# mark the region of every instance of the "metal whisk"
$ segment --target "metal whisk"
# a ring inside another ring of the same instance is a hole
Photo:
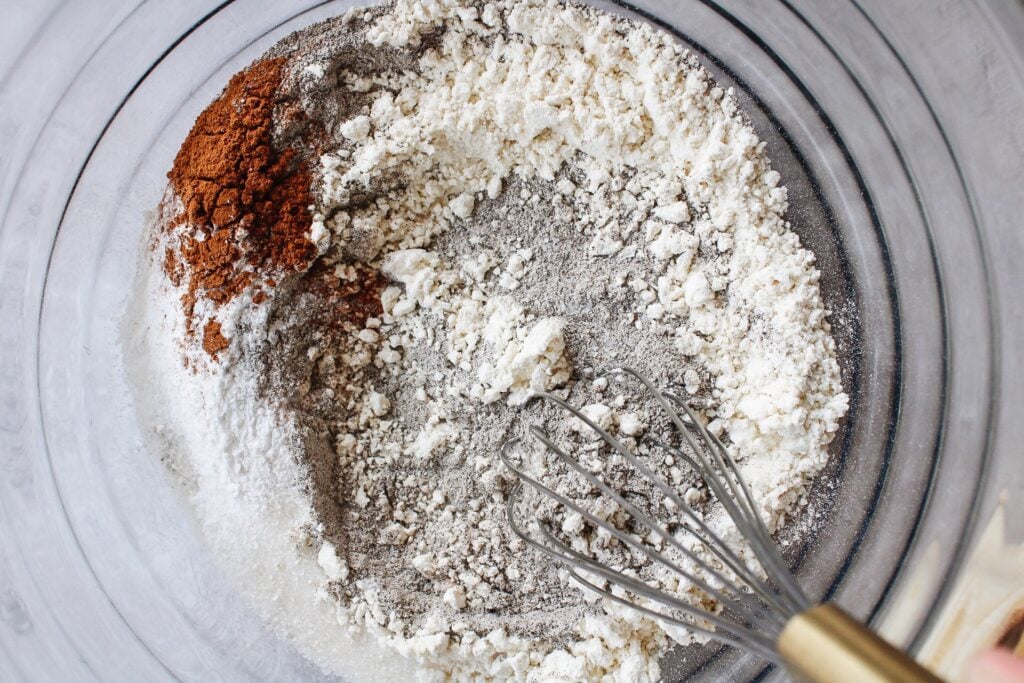
[[[617,504],[646,534],[625,532],[529,474],[509,456],[518,439],[507,442],[501,452],[502,461],[520,479],[508,502],[508,521],[515,534],[533,548],[569,569],[571,577],[589,590],[660,621],[679,626],[760,656],[814,682],[861,683],[876,681],[940,681],[936,677],[866,628],[833,603],[815,605],[795,581],[757,510],[757,505],[728,450],[679,395],[658,389],[650,380],[630,368],[618,368],[606,374],[636,379],[650,395],[682,439],[678,447],[652,437],[647,441],[696,471],[745,539],[757,563],[748,565],[638,454],[569,403],[544,392],[538,396],[573,414],[663,495],[679,518],[676,526],[698,542],[704,553],[690,549],[663,523],[640,509],[555,443],[540,427],[529,427],[530,435],[606,497]],[[631,576],[573,548],[551,531],[551,519],[535,519],[536,537],[514,518],[515,503],[524,484],[656,563],[680,576],[721,605],[713,611],[656,588],[637,576]],[[652,533],[689,562],[684,567],[646,540]],[[594,577],[608,584],[607,588],[596,584]]]

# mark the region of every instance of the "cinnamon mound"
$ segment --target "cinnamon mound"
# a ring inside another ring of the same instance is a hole
[[[273,287],[277,276],[306,269],[318,252],[308,237],[311,179],[307,164],[290,148],[276,150],[273,144],[273,115],[286,61],[284,57],[261,60],[233,77],[221,95],[201,113],[178,152],[167,178],[184,208],[167,227],[169,231],[185,223],[187,227],[165,252],[164,269],[171,281],[188,288],[182,298],[189,334],[202,326],[204,347],[212,357],[229,346],[218,325],[200,324],[196,319],[196,305],[202,298],[219,307],[252,287],[257,301],[265,296],[259,287]]]

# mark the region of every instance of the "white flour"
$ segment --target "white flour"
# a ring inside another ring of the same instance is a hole
[[[349,656],[333,645],[368,632],[419,666],[421,678],[652,681],[670,641],[662,627],[619,606],[594,604],[513,540],[503,516],[509,480],[495,458],[500,439],[516,428],[516,413],[537,390],[557,391],[587,401],[586,414],[633,445],[654,420],[648,408],[593,377],[593,365],[635,361],[707,400],[711,429],[728,440],[769,525],[776,530],[797,512],[847,406],[812,259],[785,223],[786,191],[735,103],[668,35],[591,11],[550,1],[469,4],[447,0],[400,0],[389,13],[366,15],[368,50],[420,50],[416,69],[373,71],[306,51],[292,66],[304,88],[337,78],[338,92],[363,95],[367,106],[338,120],[332,146],[322,157],[311,236],[341,281],[354,281],[354,262],[378,267],[393,283],[381,293],[382,314],[333,338],[288,321],[272,301],[256,306],[244,297],[217,313],[232,347],[219,364],[187,351],[196,371],[183,369],[177,344],[155,344],[147,372],[169,380],[159,420],[180,437],[171,466],[188,482],[188,494],[209,542],[263,613],[326,669],[351,673]],[[632,558],[569,514],[558,521],[579,549],[624,562],[664,589],[699,598],[691,587]],[[299,353],[295,392],[310,415],[281,409],[288,401],[267,391],[266,366],[290,334]],[[693,477],[670,459],[658,466],[730,541],[740,541]],[[537,410],[531,414],[602,467],[600,445],[571,422]],[[184,339],[177,307],[148,307],[146,333],[161,339]],[[618,512],[562,477],[556,484],[606,518],[625,525]],[[155,273],[151,301],[171,301],[179,295]],[[318,456],[308,434],[314,427],[329,433],[332,448]],[[357,11],[337,24],[359,27],[364,18]],[[684,644],[690,637],[675,628],[667,634]],[[542,231],[569,235],[555,245]]]

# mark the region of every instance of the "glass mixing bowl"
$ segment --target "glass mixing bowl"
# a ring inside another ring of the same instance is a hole
[[[229,0],[218,5],[194,0],[177,3],[111,3],[105,16],[82,6],[54,6],[5,81],[6,93],[22,87],[32,123],[4,134],[18,141],[7,154],[0,238],[0,469],[0,674],[37,679],[321,679],[325,675],[263,626],[218,570],[140,432],[121,358],[119,323],[136,268],[146,215],[159,202],[173,156],[196,116],[234,73],[287,33],[350,8],[352,2]],[[999,372],[999,322],[976,200],[934,107],[899,49],[859,5],[642,0],[593,3],[609,11],[657,24],[691,47],[722,83],[734,87],[790,192],[792,226],[817,256],[852,407],[808,507],[814,530],[798,536],[788,551],[805,587],[816,597],[834,599],[876,625],[922,556],[939,578],[902,606],[909,648],[924,637],[973,533],[976,510],[986,498]],[[779,675],[748,656],[713,647],[668,658],[666,677],[738,680]],[[78,52],[48,41],[82,44]]]

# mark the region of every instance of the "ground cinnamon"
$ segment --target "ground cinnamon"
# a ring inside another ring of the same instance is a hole
[[[194,312],[200,298],[221,306],[252,287],[255,301],[265,299],[261,287],[272,287],[276,276],[303,269],[316,257],[316,247],[307,237],[310,221],[308,208],[312,203],[309,168],[292,149],[275,150],[273,143],[273,121],[275,97],[283,75],[285,58],[261,60],[233,77],[221,95],[202,112],[181,147],[167,177],[184,208],[170,227],[188,225],[177,242],[165,251],[164,268],[172,282],[187,288],[182,300],[190,335],[200,326]],[[214,358],[229,345],[218,324],[211,320],[202,326],[204,349]]]
[[[301,282],[300,289],[304,293],[313,295],[319,302],[320,313],[313,318],[319,327],[329,329],[355,328],[360,330],[369,318],[378,317],[382,314],[381,294],[389,281],[377,270],[359,263],[353,265],[356,277],[352,279],[342,279],[335,275],[333,267],[320,262],[312,266]]]
[[[213,357],[216,358],[218,354],[229,346],[229,342],[222,332],[221,323],[215,320],[209,320],[204,327],[203,343],[203,347],[206,352]]]

